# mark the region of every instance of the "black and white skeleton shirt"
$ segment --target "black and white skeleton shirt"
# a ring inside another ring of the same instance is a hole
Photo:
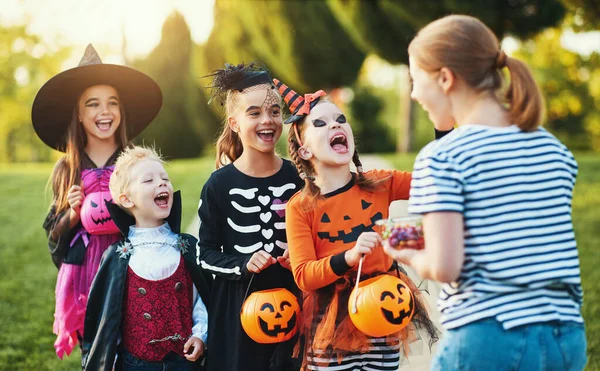
[[[285,207],[289,198],[302,188],[303,182],[299,177],[293,164],[285,159],[281,168],[275,175],[264,178],[257,178],[246,175],[230,164],[214,172],[204,186],[198,208],[200,221],[199,240],[197,248],[198,264],[218,277],[235,280],[247,278],[246,264],[252,255],[259,250],[264,250],[274,257],[281,256],[288,247],[285,232]]]

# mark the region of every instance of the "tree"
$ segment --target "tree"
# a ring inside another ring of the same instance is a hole
[[[201,155],[207,145],[211,145],[217,130],[218,120],[212,113],[208,107],[206,98],[199,86],[200,82],[199,76],[192,72],[193,45],[189,29],[183,16],[176,12],[168,18],[163,26],[161,41],[146,59],[135,62],[136,67],[148,74],[155,79],[161,88],[163,95],[163,106],[158,116],[138,138],[136,142],[155,143],[164,155],[175,158],[189,158]]]
[[[582,31],[596,31],[600,29],[600,0],[561,0],[569,12],[566,18],[566,25],[573,27],[575,31],[579,32]]]
[[[206,46],[208,66],[213,69],[221,68],[224,62],[235,63],[256,59],[265,63],[271,70],[274,75],[301,93],[353,84],[356,78],[365,56],[346,35],[323,1],[318,1],[239,1],[217,0],[215,4],[215,25]]]
[[[536,80],[539,84],[547,105],[546,127],[560,138],[570,149],[584,150],[592,148],[596,151],[600,151],[600,115],[598,111],[600,107],[600,54],[594,52],[587,58],[560,46],[561,29],[548,29],[537,36],[532,40],[522,44],[514,56],[526,62],[534,71]]]
[[[538,0],[487,0],[483,1],[471,0],[434,0],[408,1],[378,0],[371,1],[349,0],[325,0],[333,14],[357,46],[366,53],[374,53],[391,63],[408,63],[407,49],[410,42],[420,28],[436,19],[449,14],[468,14],[481,19],[500,38],[508,34],[521,38],[526,38],[547,27],[554,26],[564,17],[565,9],[559,0],[549,0],[542,3]]]
[[[326,0],[327,4],[348,35],[363,52],[375,54],[393,64],[408,63],[408,45],[420,28],[434,20],[448,14],[468,14],[479,18],[491,28],[500,39],[505,35],[509,34],[519,37],[529,37],[540,30],[557,24],[564,15],[565,9],[558,0],[549,0],[542,3],[538,0],[488,0],[484,1],[444,0],[399,1],[385,0],[362,1],[358,0]],[[400,105],[410,111],[401,113],[402,119],[397,120],[401,124],[400,137],[408,138],[399,149],[404,152],[414,149],[411,141],[414,124],[410,118],[416,116],[412,113],[414,105],[407,93]]]
[[[62,63],[70,53],[70,49],[64,48],[52,51],[36,36],[28,34],[25,26],[0,27],[0,54],[3,58],[2,69],[0,69],[0,162],[48,161],[54,158],[53,151],[40,140],[32,129],[31,118],[31,107],[36,93],[47,80],[60,71]]]
[[[382,153],[394,151],[394,144],[388,132],[388,126],[382,121],[380,117],[383,106],[383,102],[370,88],[362,86],[354,87],[354,98],[349,105],[351,116],[352,114],[352,129],[357,141],[357,147],[359,151],[369,153]]]

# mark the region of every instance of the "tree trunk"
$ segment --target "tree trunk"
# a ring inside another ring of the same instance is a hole
[[[403,79],[401,79],[400,93],[400,107],[398,125],[399,123],[396,151],[398,153],[409,153],[413,148],[414,116],[414,109],[413,105],[414,103],[411,98],[411,90],[412,88],[408,68],[408,66],[405,70],[405,75]]]

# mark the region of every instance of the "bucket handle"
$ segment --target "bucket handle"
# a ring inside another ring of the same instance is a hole
[[[358,290],[361,274],[363,261],[365,257],[363,254],[360,259],[357,273],[357,277],[354,290],[356,294],[354,298],[353,306],[352,307],[351,312],[354,314],[358,313],[357,312]]]

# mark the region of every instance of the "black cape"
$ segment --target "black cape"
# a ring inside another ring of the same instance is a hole
[[[87,303],[82,348],[82,370],[104,370],[111,371],[115,360],[120,332],[125,284],[129,262],[129,256],[122,259],[116,249],[120,242],[110,246],[105,253],[101,264],[92,284]],[[183,254],[184,264],[208,311],[212,282],[212,275],[201,270],[196,263],[195,247],[197,243],[196,237],[186,234],[180,233],[181,215],[181,201],[180,192],[175,192],[173,206],[167,221],[172,231],[181,236],[190,243],[187,252]],[[135,219],[112,203],[107,203],[107,207],[113,219],[123,236],[128,236],[130,226],[135,224]],[[201,370],[201,363],[199,359],[195,364]],[[120,370],[119,361],[114,370]]]

